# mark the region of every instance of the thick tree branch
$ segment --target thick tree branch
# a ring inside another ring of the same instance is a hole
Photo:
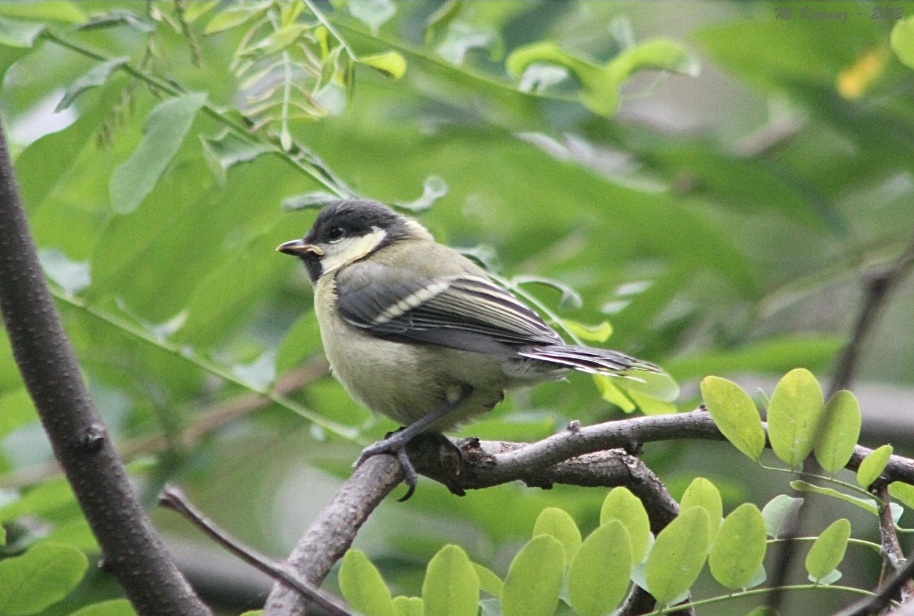
[[[72,349],[60,323],[42,272],[20,199],[5,138],[0,126],[0,305],[16,361],[58,459],[63,467],[75,495],[103,551],[105,569],[115,576],[138,612],[144,615],[204,615],[210,613],[175,567],[135,495],[99,414],[88,394]]]
[[[418,472],[443,484],[456,494],[519,480],[531,486],[548,488],[557,483],[595,487],[626,486],[642,500],[649,514],[652,530],[658,533],[678,512],[678,505],[671,499],[659,480],[638,458],[625,452],[648,442],[695,439],[720,440],[724,438],[706,411],[700,408],[692,412],[673,415],[640,417],[569,429],[532,444],[466,439],[444,446],[440,438],[417,438],[409,445],[409,454]],[[376,456],[368,460],[347,480],[333,501],[310,527],[294,550],[289,563],[310,584],[318,585],[349,546],[371,512],[402,478],[398,465],[392,456]],[[297,595],[280,586],[275,586],[265,608],[265,616],[296,616],[304,613],[305,604]],[[892,455],[880,480],[884,482],[899,481],[914,484],[914,460]],[[847,467],[853,471],[872,450],[858,445]]]

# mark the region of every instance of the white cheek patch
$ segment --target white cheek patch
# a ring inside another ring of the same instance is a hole
[[[373,228],[372,232],[360,237],[347,238],[335,244],[323,246],[325,253],[321,261],[323,273],[326,274],[365,257],[378,247],[384,240],[387,234],[383,229]]]

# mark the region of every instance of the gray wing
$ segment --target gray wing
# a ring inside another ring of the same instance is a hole
[[[367,263],[342,270],[337,277],[338,307],[343,318],[353,325],[382,338],[431,344],[472,351],[513,355],[519,346],[561,344],[562,340],[538,315],[508,292],[486,278],[468,273],[460,273],[439,277],[417,277],[412,269],[407,276],[395,267]]]

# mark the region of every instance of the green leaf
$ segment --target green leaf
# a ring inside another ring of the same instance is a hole
[[[778,612],[774,609],[768,606],[759,606],[752,609],[746,616],[778,616]]]
[[[610,323],[605,320],[598,324],[594,325],[585,324],[568,319],[562,319],[562,326],[572,334],[583,341],[603,343],[607,341],[612,334],[613,329]]]
[[[651,535],[649,518],[643,504],[627,487],[616,487],[611,490],[602,504],[600,515],[600,524],[605,525],[615,520],[620,522],[626,527],[631,544],[632,563],[640,563],[646,554]]]
[[[558,540],[563,548],[566,566],[571,563],[582,543],[581,534],[573,518],[565,510],[555,507],[547,507],[540,513],[534,525],[532,536],[545,535],[551,536]]]
[[[388,51],[386,52],[359,57],[355,60],[361,64],[368,66],[378,71],[384,75],[396,81],[400,79],[404,76],[407,69],[407,63],[403,55],[395,51]]]
[[[768,433],[772,448],[776,455],[793,469],[799,469],[812,450],[824,407],[824,402],[822,392],[818,382],[808,370],[796,368],[783,377],[776,387],[771,399],[768,414]]]
[[[637,406],[617,385],[618,381],[615,378],[603,375],[593,375],[593,380],[603,400],[618,407],[625,413],[631,413],[635,411]]]
[[[702,477],[696,477],[686,489],[681,499],[681,511],[694,507],[703,507],[708,514],[709,520],[710,541],[713,541],[719,528],[723,513],[723,506],[720,493],[712,482]]]
[[[843,390],[835,393],[825,406],[821,429],[814,447],[815,456],[822,468],[831,474],[835,473],[844,468],[850,459],[859,438],[861,425],[861,415],[858,401],[851,392]]]
[[[838,566],[844,557],[851,531],[851,526],[849,520],[841,518],[830,524],[814,542],[805,560],[805,566],[810,579],[815,583],[822,583]]]
[[[177,152],[187,133],[197,112],[206,102],[206,93],[193,93],[167,100],[159,104],[152,110],[143,130],[143,137],[139,145],[127,160],[114,171],[109,185],[110,201],[115,211],[120,214],[127,214],[136,210],[142,201],[152,190]]]
[[[8,522],[24,516],[41,516],[75,504],[75,499],[69,484],[63,476],[47,481],[30,490],[18,499],[0,508],[0,523]]]
[[[114,599],[89,605],[70,614],[70,616],[135,616],[136,612],[129,601],[125,599]]]
[[[55,113],[68,108],[79,95],[92,88],[104,85],[109,79],[112,73],[129,61],[127,56],[112,59],[98,64],[93,67],[86,73],[68,86],[62,98],[55,108]]]
[[[9,47],[28,48],[33,47],[36,39],[43,33],[46,28],[45,24],[30,22],[26,22],[0,18],[0,45]]]
[[[263,154],[273,152],[272,148],[264,144],[257,143],[242,137],[233,132],[227,131],[214,138],[199,136],[209,165],[220,186],[224,185],[227,177],[227,171],[236,165],[253,161]]]
[[[396,5],[390,0],[345,0],[345,3],[351,15],[368,26],[375,34],[379,28],[396,14]]]
[[[686,75],[697,76],[700,71],[700,66],[696,58],[685,51],[680,44],[670,40],[659,39],[641,43],[622,52],[607,63],[606,68],[617,87],[638,71],[648,69],[656,69],[667,70]]]
[[[81,10],[75,2],[51,0],[45,0],[41,2],[8,2],[0,3],[0,14],[12,17],[44,21],[48,20],[74,24],[82,23],[87,19],[87,15]]]
[[[293,24],[277,29],[268,36],[245,48],[239,52],[240,57],[263,56],[269,56],[274,55],[284,50],[297,42],[308,28],[303,24]]]
[[[649,591],[661,605],[671,605],[685,595],[697,578],[708,555],[710,524],[706,510],[701,507],[694,507],[684,511],[659,533],[645,565],[645,580]]]
[[[795,480],[790,482],[791,487],[800,492],[815,493],[835,498],[859,507],[874,515],[878,513],[877,507],[871,499],[857,498],[834,489],[815,485],[802,480]]]
[[[891,31],[890,39],[891,47],[901,62],[910,68],[914,68],[914,16],[897,21]]]
[[[760,416],[752,399],[735,383],[716,376],[709,376],[702,380],[700,387],[703,401],[715,423],[725,437],[741,452],[757,462],[764,450],[766,439]]]
[[[632,562],[630,545],[631,541],[625,526],[617,520],[611,520],[596,529],[585,539],[570,566],[568,577],[568,599],[578,616],[601,616],[610,612],[618,605],[625,596],[631,574]]]
[[[753,503],[744,503],[727,516],[713,542],[709,557],[709,567],[712,574],[719,583],[731,590],[747,588],[754,578],[758,570],[763,564],[767,546],[766,537],[766,523],[761,512]]]
[[[514,50],[509,56],[506,63],[507,70],[512,75],[520,77],[529,66],[541,63],[547,63],[564,67],[574,74],[582,87],[578,97],[582,104],[594,113],[606,117],[611,117],[619,106],[619,97],[616,82],[610,72],[592,62],[575,56],[565,51],[552,41],[540,41]]]
[[[448,25],[459,12],[463,5],[462,0],[447,0],[432,13],[426,21],[424,40],[424,44],[427,46],[431,45],[435,38],[437,33]]]
[[[804,500],[803,498],[793,497],[782,494],[775,497],[765,505],[762,510],[762,514],[765,521],[767,534],[773,538],[779,538],[787,536],[795,523]]]
[[[22,555],[5,559],[0,562],[0,614],[7,616],[17,616],[37,613],[65,598],[81,581],[88,566],[88,560],[83,553],[69,546],[51,543],[40,543],[31,547]]]
[[[914,509],[914,486],[900,481],[889,483],[888,490],[890,495],[910,509]]]
[[[485,567],[476,563],[472,563],[478,579],[480,590],[489,594],[496,598],[501,596],[503,586],[503,582],[496,573]]]
[[[267,11],[271,3],[269,2],[260,2],[256,4],[244,6],[234,6],[218,13],[208,22],[203,31],[203,35],[212,35],[242,25],[259,17]]]
[[[394,616],[424,616],[423,611],[424,607],[422,599],[418,597],[397,596],[393,600],[393,608]]]
[[[885,468],[893,451],[892,445],[884,445],[872,451],[861,462],[857,472],[857,482],[866,489],[878,478]]]
[[[501,600],[502,616],[553,616],[559,599],[564,575],[564,552],[560,543],[554,538],[548,535],[540,535],[532,539],[520,550],[511,563],[502,591]]]
[[[478,610],[479,592],[479,580],[465,552],[457,545],[448,545],[441,548],[428,564],[422,588],[423,616],[476,616]]]
[[[338,577],[341,593],[350,607],[366,616],[393,616],[393,611],[391,595],[378,570],[360,550],[349,549],[342,559]]]

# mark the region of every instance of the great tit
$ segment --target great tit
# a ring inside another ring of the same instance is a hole
[[[398,456],[411,494],[416,484],[416,474],[405,453],[405,443],[421,432],[446,430],[490,409],[503,399],[503,390],[561,378],[571,370],[610,376],[633,370],[660,372],[655,365],[612,350],[568,344],[532,310],[492,280],[482,268],[452,248],[437,243],[421,224],[375,201],[341,199],[322,208],[307,236],[278,245],[277,251],[301,258],[314,287],[315,309],[324,349],[333,374],[355,400],[407,427],[365,449],[356,464],[382,452]]]

